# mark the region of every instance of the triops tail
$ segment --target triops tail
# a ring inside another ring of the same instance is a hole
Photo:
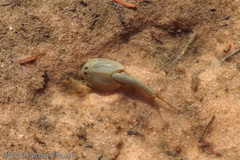
[[[175,113],[179,112],[177,111],[180,111],[171,104],[158,95],[155,97],[158,98],[162,101],[164,102],[175,110]]]

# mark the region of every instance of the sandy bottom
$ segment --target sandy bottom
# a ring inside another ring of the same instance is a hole
[[[59,0],[50,1],[2,0],[0,4],[0,104],[1,108],[0,117],[0,151],[2,158],[40,158],[102,160],[143,160],[147,159],[156,160],[162,159],[197,160],[220,159],[237,160],[240,156],[240,52],[226,60],[222,59],[240,49],[240,4],[239,0],[211,1],[185,0],[181,1],[173,0],[168,1],[152,0],[124,0],[137,5],[137,9],[126,8],[110,1],[90,0],[69,1]],[[165,100],[172,104],[175,109],[158,99],[154,102],[141,92],[133,88],[123,85],[119,90],[108,92],[89,88],[85,86],[80,73],[83,64],[95,57],[108,58],[117,61],[125,66],[125,71],[151,87]],[[156,109],[161,110],[162,120]],[[214,115],[215,119],[209,124]]]

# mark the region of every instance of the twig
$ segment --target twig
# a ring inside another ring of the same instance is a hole
[[[34,55],[30,56],[17,60],[18,61],[20,65],[24,65],[24,64],[33,62],[38,58],[41,56],[45,55],[47,53],[41,53]]]
[[[119,0],[112,0],[112,1],[124,6],[128,8],[136,9],[138,7],[136,5],[127,3],[123,1]]]
[[[231,54],[224,57],[225,58],[220,59],[220,62],[224,62],[224,61],[228,60],[239,53],[240,53],[240,50],[237,51]]]
[[[0,4],[0,6],[8,6],[12,4],[12,0],[8,0],[8,3],[2,4]]]
[[[198,75],[203,72],[207,71],[207,70],[212,68],[227,60],[228,60],[239,53],[240,53],[240,50],[237,51],[228,55],[224,57],[218,61],[214,63],[213,63],[207,67],[202,69],[201,70],[197,72],[197,76]]]
[[[240,50],[237,50],[237,51],[226,56],[222,58],[218,61],[214,63],[213,63],[206,67],[199,70],[193,74],[192,79],[192,87],[194,91],[197,91],[199,82],[198,83],[199,79],[198,77],[199,75],[200,74],[207,71],[208,70],[218,65],[219,65],[225,61],[226,61],[240,53]]]
[[[18,61],[21,65],[35,61],[37,58],[37,56],[33,55],[35,56],[31,56],[21,59],[18,60]]]
[[[202,134],[199,139],[198,144],[199,142],[199,148],[203,148],[201,149],[206,150],[210,153],[218,157],[222,156],[220,155],[222,154],[216,151],[211,147],[211,143],[208,142],[203,138],[211,124],[212,124],[215,118],[215,114],[205,128]]]
[[[196,33],[192,33],[190,36],[188,41],[181,52],[179,54],[174,60],[173,63],[177,61],[184,56],[186,52],[189,48],[191,44],[192,44],[196,37]]]
[[[201,141],[206,133],[207,129],[208,129],[215,119],[215,114],[205,128],[200,138],[199,137],[199,141]]]

